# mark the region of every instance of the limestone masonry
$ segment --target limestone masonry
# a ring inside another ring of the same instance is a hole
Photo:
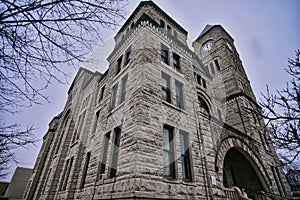
[[[24,196],[27,200],[38,199],[219,199],[288,199],[290,192],[263,120],[260,115],[261,109],[257,102],[232,38],[221,25],[207,25],[193,44],[193,51],[187,45],[187,31],[150,0],[141,2],[115,36],[115,46],[108,58],[109,68],[104,74],[80,68],[68,92],[68,99],[62,112],[51,121],[35,165],[33,173]]]

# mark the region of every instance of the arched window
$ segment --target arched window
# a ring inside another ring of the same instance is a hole
[[[198,96],[198,103],[200,110],[206,112],[208,115],[209,113],[209,109],[207,104],[202,97]]]

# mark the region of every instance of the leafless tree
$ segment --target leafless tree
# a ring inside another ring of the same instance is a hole
[[[78,61],[83,61],[86,55],[98,44],[102,41],[101,30],[115,28],[124,17],[124,7],[127,0],[1,0],[0,7],[0,112],[8,114],[18,112],[20,107],[29,106],[33,104],[49,101],[45,94],[45,90],[52,81],[57,81],[61,83],[67,83],[68,66],[78,67]],[[0,157],[6,154],[6,148],[11,148],[10,145],[23,146],[32,142],[29,140],[32,128],[25,130],[19,130],[20,126],[16,124],[10,125],[6,125],[2,118],[0,130],[1,138],[0,145]],[[17,140],[11,140],[14,135],[20,142],[14,142]]]
[[[12,161],[18,162],[15,157],[14,150],[19,147],[25,147],[30,144],[34,144],[36,140],[33,134],[31,134],[33,127],[30,127],[24,130],[19,125],[15,124],[7,126],[4,124],[0,124],[0,177],[3,177],[10,173],[9,168],[11,160]]]
[[[262,96],[260,103],[264,110],[263,117],[267,120],[267,124],[272,138],[275,144],[275,147],[279,150],[279,154],[284,164],[293,165],[297,160],[299,163],[300,151],[300,84],[300,50],[296,50],[296,59],[289,59],[288,64],[289,62],[288,68],[285,69],[291,78],[286,84],[286,88],[282,90],[277,90],[275,94],[271,94],[267,86],[267,93]]]

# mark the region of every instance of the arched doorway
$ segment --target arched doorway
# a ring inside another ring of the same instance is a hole
[[[231,188],[232,186],[236,186],[244,190],[247,194],[249,198],[255,199],[255,194],[259,192],[260,191],[264,191],[264,189],[263,185],[261,181],[262,175],[258,172],[257,174],[257,167],[252,161],[252,166],[251,164],[251,160],[246,158],[246,156],[237,149],[236,148],[232,148],[227,151],[225,157],[223,169],[223,183],[226,188]]]

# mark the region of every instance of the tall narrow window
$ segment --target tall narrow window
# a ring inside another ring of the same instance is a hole
[[[131,53],[130,48],[128,51],[127,49],[126,56],[125,65],[126,65],[130,62],[131,58]]]
[[[215,69],[214,68],[213,63],[210,63],[211,73],[214,74],[215,73]]]
[[[128,75],[125,75],[122,79],[122,85],[121,94],[120,103],[124,102],[126,94],[126,90],[127,86]]]
[[[98,122],[100,111],[97,111],[95,115],[95,119],[92,131],[93,135],[94,134],[96,130]]]
[[[216,66],[218,71],[220,70],[220,66],[218,60],[216,59],[215,58],[214,62]]]
[[[163,163],[164,161],[163,175],[167,177],[174,178],[175,180],[175,165],[174,152],[173,133],[173,128],[168,126],[164,126],[163,131]]]
[[[101,89],[100,93],[99,104],[101,102],[104,96],[105,86],[105,84]]]
[[[180,72],[180,56],[174,53],[173,54],[173,66],[176,71]]]
[[[123,56],[121,56],[117,61],[117,67],[116,74],[117,74],[121,71],[122,65],[122,60]]]
[[[63,137],[65,132],[66,132],[67,126],[69,119],[69,117],[67,117],[64,123],[64,126],[60,136],[59,139],[56,149],[55,154],[57,154],[60,148]]]
[[[169,53],[167,48],[163,46],[162,45],[161,52],[161,61],[167,64],[169,64],[169,54],[168,56]]]
[[[181,156],[181,160],[182,176],[183,180],[190,181],[192,180],[191,169],[191,168],[190,149],[188,133],[186,133],[182,131],[180,131],[180,142]]]
[[[116,176],[117,170],[117,166],[119,153],[119,149],[121,137],[121,129],[119,128],[115,128],[114,133],[115,133],[114,138],[114,145],[112,151],[112,157],[110,171],[110,176],[108,177],[112,178]]]
[[[117,93],[118,87],[118,83],[117,83],[113,86],[112,91],[112,95],[111,106],[111,110],[113,110],[115,108],[116,104]]]
[[[80,185],[81,190],[83,188],[84,188],[85,183],[86,181],[86,177],[89,163],[91,154],[89,151],[86,155],[86,158],[83,171],[82,177]]]
[[[63,179],[62,180],[60,189],[61,191],[66,189],[67,184],[69,177],[73,162],[73,157],[71,157],[71,158],[67,160],[64,171],[63,175]]]
[[[104,178],[105,171],[106,165],[107,160],[108,152],[110,137],[110,132],[106,134],[105,133],[103,140],[103,144],[102,155],[101,159],[100,170],[99,174],[100,174],[99,178],[102,179]]]
[[[44,183],[43,190],[42,189],[43,193],[44,194],[45,194],[45,190],[50,176],[52,168],[51,167],[49,171],[48,171],[46,179]]]
[[[79,117],[77,129],[74,133],[72,141],[73,144],[77,139],[78,141],[79,137],[79,136],[81,132],[83,125],[84,120],[85,118],[86,110],[84,110]]]
[[[207,104],[199,95],[198,97],[198,101],[199,107],[201,112],[205,112],[205,113],[209,114],[209,109]]]
[[[167,74],[162,73],[162,98],[163,100],[168,102],[171,103],[171,98],[170,83],[170,76],[166,75]]]
[[[181,83],[177,81],[175,81],[176,95],[176,106],[180,108],[183,108],[183,96],[182,83]]]

